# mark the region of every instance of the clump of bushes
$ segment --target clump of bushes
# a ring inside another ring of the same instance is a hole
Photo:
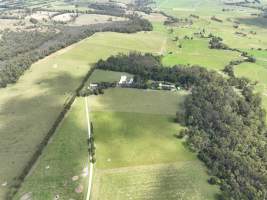
[[[212,36],[210,41],[209,43],[209,47],[212,49],[222,49],[226,50],[230,48],[229,47],[221,41],[223,41],[223,40],[222,38],[214,36]]]

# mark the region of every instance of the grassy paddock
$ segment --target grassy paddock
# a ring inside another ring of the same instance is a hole
[[[207,181],[209,177],[206,173],[205,168],[197,158],[195,154],[189,151],[182,140],[176,139],[174,135],[183,127],[174,122],[176,109],[179,109],[179,105],[184,99],[185,94],[165,91],[152,91],[117,88],[106,90],[104,96],[92,96],[89,98],[92,122],[93,121],[96,149],[96,163],[92,199],[95,200],[105,200],[114,199],[118,200],[129,199],[136,199],[140,200],[147,199],[184,199],[213,200],[219,191],[217,187],[209,185]],[[145,108],[148,103],[149,108]]]
[[[143,165],[174,162],[179,161],[195,160],[195,156],[186,150],[181,140],[176,140],[174,136],[181,128],[178,124],[174,123],[174,116],[157,115],[140,113],[100,112],[92,112],[92,119],[94,124],[95,136],[97,148],[97,167],[102,169],[122,167]]]
[[[181,198],[184,199],[213,200],[219,191],[217,187],[209,185],[207,181],[209,177],[206,173],[205,168],[200,161],[197,160],[196,155],[186,149],[182,140],[175,139],[174,135],[181,128],[178,124],[174,123],[172,116],[137,113],[100,112],[93,112],[91,116],[93,121],[96,145],[96,155],[97,161],[92,200],[105,200],[114,199],[118,200],[129,199],[165,199],[172,200]]]

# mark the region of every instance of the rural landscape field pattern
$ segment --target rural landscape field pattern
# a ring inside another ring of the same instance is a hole
[[[176,199],[189,200],[215,200],[220,191],[219,186],[208,184],[210,176],[206,167],[186,145],[185,139],[177,139],[174,135],[184,128],[182,124],[174,123],[177,109],[183,111],[183,103],[189,91],[181,90],[175,92],[154,90],[122,88],[110,88],[102,95],[92,95],[88,97],[76,97],[75,101],[38,159],[23,182],[13,198],[18,200],[85,199],[88,193],[88,166],[88,132],[86,113],[86,100],[93,128],[96,152],[96,162],[93,169],[93,181],[90,200],[155,200],[172,200]],[[0,89],[0,199],[4,199],[14,181],[27,163],[63,108],[94,64],[101,59],[106,59],[110,56],[135,51],[160,55],[162,63],[166,68],[178,64],[187,66],[198,65],[210,70],[214,70],[226,76],[222,71],[228,63],[242,59],[241,52],[235,51],[209,48],[209,39],[195,34],[205,29],[205,34],[210,33],[223,39],[223,43],[234,49],[247,52],[257,60],[253,63],[244,62],[234,66],[235,76],[248,78],[256,83],[256,91],[261,95],[264,108],[267,109],[267,19],[253,14],[261,12],[257,9],[249,7],[230,7],[226,12],[221,9],[226,7],[222,0],[157,0],[150,6],[156,11],[161,11],[177,18],[188,18],[191,14],[199,18],[190,17],[193,23],[170,27],[164,23],[165,16],[145,16],[153,24],[153,30],[134,33],[98,32],[78,42],[60,50],[34,63],[20,78],[17,82]],[[117,82],[123,74],[131,78],[132,74],[95,69],[84,85],[94,82]],[[56,1],[26,0],[28,8],[39,4],[48,9],[76,9],[73,5],[60,0]],[[238,22],[240,31],[246,35],[239,35],[233,26],[234,22]],[[92,1],[82,0],[78,10],[87,10],[81,5]],[[224,22],[210,20],[213,15]],[[131,3],[130,0],[117,0],[121,3]],[[80,24],[88,21],[85,15]],[[96,16],[91,23],[101,20]],[[108,23],[109,16],[101,19]],[[267,1],[262,0],[260,4],[267,5]],[[120,21],[124,19],[112,19]]]

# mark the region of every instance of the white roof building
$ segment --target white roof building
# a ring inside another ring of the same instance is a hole
[[[127,79],[127,76],[123,75],[124,76],[121,76],[119,83],[119,84],[123,84],[126,83]]]
[[[90,83],[90,87],[89,85],[88,89],[96,89],[98,86],[98,84]]]

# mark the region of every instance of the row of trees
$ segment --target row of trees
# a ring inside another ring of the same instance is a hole
[[[47,33],[43,33],[35,31],[33,32],[19,32],[17,33],[10,31],[5,34],[3,34],[3,38],[1,42],[0,53],[0,69],[0,87],[5,87],[11,83],[15,83],[18,79],[24,72],[27,69],[31,66],[31,64],[44,57],[58,50],[87,37],[97,32],[103,32],[108,31],[128,33],[132,33],[140,31],[151,31],[153,28],[151,23],[147,20],[140,18],[134,15],[130,16],[128,21],[116,22],[76,27],[59,26],[60,32],[56,33],[52,31]]]
[[[267,136],[265,120],[265,111],[262,109],[260,96],[254,93],[252,85],[248,80],[236,78],[233,74],[230,79],[226,79],[218,73],[213,71],[209,71],[199,66],[188,67],[180,66],[175,66],[171,68],[164,68],[161,64],[159,57],[148,54],[142,55],[138,53],[132,53],[125,55],[112,56],[105,61],[101,60],[96,64],[97,68],[108,70],[128,72],[136,75],[144,81],[148,80],[163,81],[171,82],[184,88],[191,90],[191,95],[189,95],[185,102],[185,113],[178,120],[183,119],[183,123],[187,126],[188,144],[190,148],[198,153],[198,157],[205,163],[214,177],[208,181],[213,184],[219,184],[222,192],[218,199],[223,199],[262,200],[267,198]],[[181,116],[180,112],[177,116]]]

